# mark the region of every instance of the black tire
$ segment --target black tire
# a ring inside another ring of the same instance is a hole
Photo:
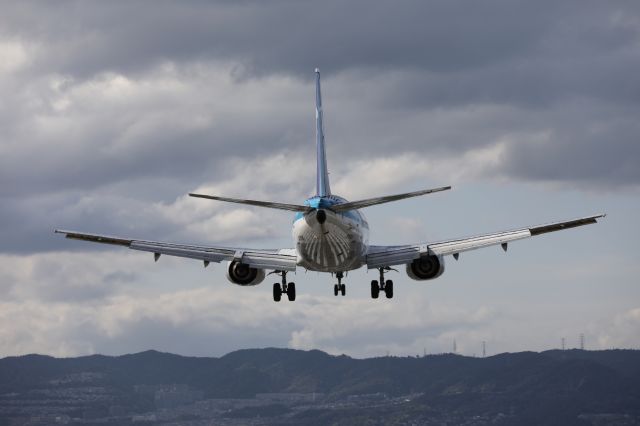
[[[341,295],[344,296],[346,295],[346,286],[345,284],[341,284],[340,289]]]
[[[372,280],[371,283],[371,296],[373,299],[377,299],[379,297],[380,287],[379,289],[379,284],[377,280]]]
[[[279,283],[274,283],[273,288],[273,299],[275,302],[279,302],[281,299],[282,295],[282,291],[281,287]]]
[[[334,287],[334,296],[338,296],[339,290],[339,288],[338,284],[335,284]]]
[[[387,280],[385,284],[385,288],[384,289],[386,297],[386,298],[390,299],[393,298],[393,281],[391,280]]]
[[[288,284],[287,292],[288,300],[291,301],[295,301],[296,299],[296,290],[295,283],[292,282]]]

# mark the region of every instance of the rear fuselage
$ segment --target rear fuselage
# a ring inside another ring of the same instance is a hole
[[[342,272],[359,268],[364,264],[368,246],[369,229],[367,221],[359,210],[353,210],[337,213],[330,210],[330,206],[343,203],[347,200],[334,195],[324,197],[312,197],[303,203],[317,210],[307,213],[297,213],[293,225],[293,236],[298,257],[298,264],[309,270],[324,272]]]

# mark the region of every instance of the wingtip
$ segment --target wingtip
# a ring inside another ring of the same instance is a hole
[[[451,190],[452,188],[452,186],[442,186],[444,187],[435,188],[434,191],[436,192],[440,191],[444,191]]]

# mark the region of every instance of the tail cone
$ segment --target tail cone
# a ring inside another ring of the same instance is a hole
[[[320,225],[324,224],[326,220],[326,212],[323,210],[317,210],[316,213],[316,219]]]

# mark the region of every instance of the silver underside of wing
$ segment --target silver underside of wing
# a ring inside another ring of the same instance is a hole
[[[366,262],[369,269],[410,263],[414,260],[427,255],[457,255],[462,252],[501,244],[506,251],[506,243],[546,233],[563,230],[585,225],[597,223],[597,219],[604,217],[604,213],[586,217],[513,230],[437,242],[394,246],[371,246],[366,257]]]
[[[224,261],[237,261],[248,265],[254,268],[287,271],[295,271],[297,264],[297,256],[294,249],[251,249],[216,246],[192,245],[130,239],[105,235],[84,233],[73,231],[56,230],[55,232],[65,234],[66,238],[99,243],[124,246],[134,250],[149,252],[156,256],[165,255],[187,258],[216,263]]]
[[[531,236],[529,229],[522,229],[520,230],[497,233],[450,241],[446,241],[437,243],[429,244],[428,248],[429,254],[440,255],[448,255],[505,243],[521,239],[527,238]]]

